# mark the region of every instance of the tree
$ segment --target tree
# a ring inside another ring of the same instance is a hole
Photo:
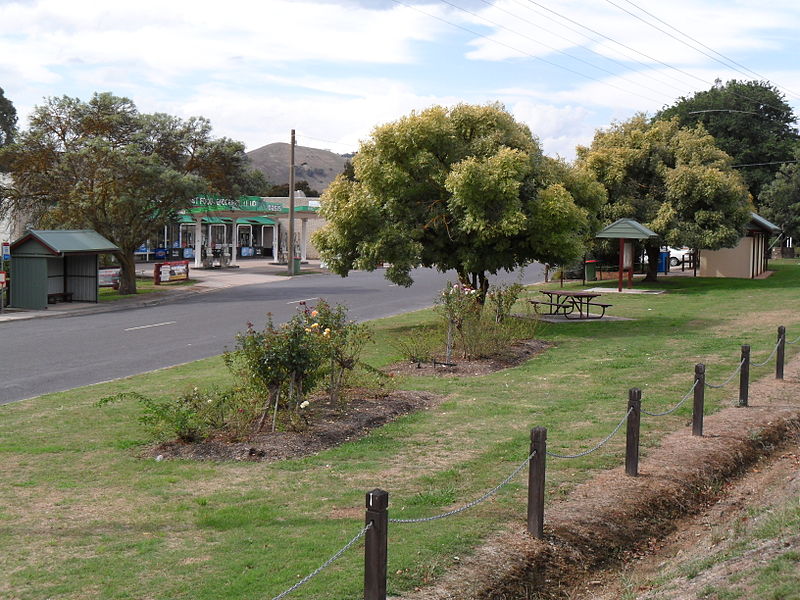
[[[800,239],[800,164],[792,163],[783,165],[772,182],[763,189],[760,197],[761,203],[761,214],[768,219],[781,227],[783,234],[796,239]],[[800,147],[795,152],[796,159],[800,161]]]
[[[4,91],[0,86],[0,148],[1,148],[13,142],[16,131],[17,116],[16,111],[11,101],[4,96]],[[2,160],[0,160],[0,173],[5,170]]]
[[[633,218],[659,234],[659,238],[646,241],[645,247],[650,262],[646,280],[655,281],[657,274],[657,258],[661,245],[711,249],[734,246],[739,240],[750,217],[751,206],[746,186],[737,172],[731,168],[732,158],[715,146],[714,139],[700,126],[693,128],[680,128],[678,119],[651,121],[641,114],[597,132],[590,147],[578,148],[579,164],[594,174],[607,188],[609,201],[602,212],[608,222],[621,218]]]
[[[717,146],[735,159],[733,164],[777,163],[746,167],[742,167],[740,171],[754,199],[758,199],[762,188],[771,182],[782,161],[789,159],[799,138],[796,126],[796,116],[780,91],[769,83],[756,81],[743,82],[732,80],[723,85],[718,79],[713,89],[696,93],[690,97],[682,97],[674,105],[663,110],[655,118],[662,119],[678,118],[681,126],[694,126],[701,123],[715,139]]]
[[[14,184],[4,192],[0,211],[27,215],[28,221],[42,227],[88,227],[97,231],[121,248],[117,256],[121,266],[120,293],[136,293],[134,250],[160,230],[178,210],[186,208],[197,193],[212,193],[233,197],[241,195],[241,184],[248,182],[248,166],[243,144],[226,138],[212,139],[210,122],[203,118],[182,119],[164,114],[141,114],[131,100],[100,92],[87,102],[67,97],[51,98],[34,110],[28,130],[2,152],[9,166]]]
[[[289,183],[279,184],[269,186],[268,188],[266,196],[281,197],[288,197],[289,193]],[[305,180],[302,179],[295,182],[295,189],[303,192],[308,197],[320,197],[320,192],[310,187],[310,184]]]
[[[604,201],[604,189],[565,165],[543,156],[538,144],[527,127],[516,122],[500,105],[459,105],[450,109],[436,106],[377,128],[353,158],[354,176],[340,175],[323,195],[321,213],[329,223],[312,237],[316,246],[333,271],[345,277],[351,269],[372,270],[384,263],[390,264],[385,277],[398,284],[408,286],[413,282],[409,272],[419,265],[444,271],[455,268],[461,282],[485,293],[488,288],[487,273],[495,274],[500,269],[511,270],[535,260],[559,263],[582,255],[584,234],[591,226],[587,215]]]

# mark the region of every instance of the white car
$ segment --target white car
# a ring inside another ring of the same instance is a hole
[[[670,266],[678,266],[684,259],[685,256],[688,260],[692,253],[692,250],[687,247],[667,247],[666,251],[670,252],[669,253],[669,262]]]

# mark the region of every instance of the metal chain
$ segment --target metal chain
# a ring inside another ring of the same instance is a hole
[[[555,458],[572,459],[585,456],[597,450],[608,442],[618,431],[625,422],[633,410],[632,406],[610,434],[593,448],[573,455],[563,455],[549,451],[545,451],[547,455]]]
[[[336,560],[363,537],[368,530],[372,527],[372,523],[369,523],[352,539],[343,547],[324,563],[314,571],[280,594],[274,597],[272,600],[280,600],[306,583],[326,568]]]
[[[672,408],[666,411],[658,413],[653,413],[646,410],[642,408],[641,412],[649,416],[654,417],[659,417],[668,415],[674,412],[683,405],[683,404],[689,397],[693,392],[697,386],[699,380],[695,379],[693,386],[691,388],[679,402]]]
[[[736,368],[726,380],[721,384],[716,385],[706,382],[705,385],[710,388],[718,389],[723,387],[728,384],[741,369],[746,359],[742,359],[742,360]]]
[[[780,345],[780,339],[776,344],[771,353],[767,358],[767,359],[760,363],[752,363],[751,361],[751,366],[756,367],[760,367],[766,365],[773,357],[777,351],[777,350]]]
[[[458,514],[471,508],[483,502],[496,493],[503,487],[509,483],[530,461],[536,453],[535,449],[506,479],[479,498],[459,508],[437,515],[430,517],[410,519],[399,519],[389,518],[389,523],[420,523],[438,520],[444,518]]]
[[[800,336],[793,341],[786,341],[786,344],[793,345],[799,342],[800,342]]]

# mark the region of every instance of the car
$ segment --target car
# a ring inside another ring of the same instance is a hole
[[[692,253],[691,249],[687,247],[667,247],[666,250],[662,249],[662,251],[668,251],[669,253],[669,262],[670,266],[678,266],[685,258],[688,260]]]

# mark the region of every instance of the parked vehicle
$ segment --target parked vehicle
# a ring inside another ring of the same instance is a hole
[[[691,249],[687,247],[667,247],[666,251],[668,251],[670,255],[669,262],[671,267],[678,266],[685,258],[688,260],[692,253]]]

